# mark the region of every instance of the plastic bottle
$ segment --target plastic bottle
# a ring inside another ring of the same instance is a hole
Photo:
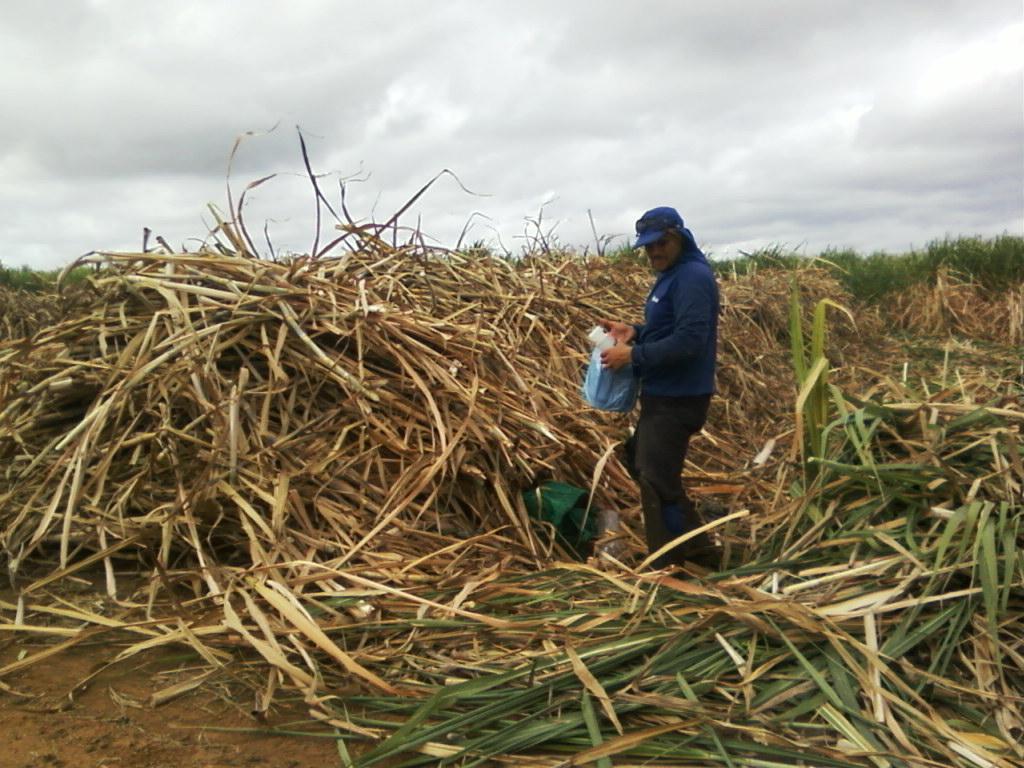
[[[615,345],[615,341],[613,337],[606,332],[601,326],[594,326],[588,334],[588,338],[595,348],[601,351],[605,351]]]

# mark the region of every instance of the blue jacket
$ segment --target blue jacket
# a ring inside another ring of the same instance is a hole
[[[659,273],[646,301],[644,324],[635,326],[637,334],[632,354],[634,372],[641,379],[642,394],[662,396],[690,396],[714,393],[719,305],[719,290],[713,273],[704,255],[692,240],[684,239],[684,253],[670,269]]]

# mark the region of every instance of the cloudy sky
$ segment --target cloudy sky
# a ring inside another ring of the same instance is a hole
[[[645,207],[675,204],[706,250],[721,257],[772,243],[813,253],[827,246],[898,251],[949,235],[1024,233],[1024,6],[1020,0],[735,0],[513,2],[506,0],[224,2],[125,0],[0,1],[0,263],[52,269],[92,249],[139,249],[145,226],[178,247],[195,248],[207,230],[210,203],[226,209],[227,160],[237,137],[248,132],[234,160],[230,181],[236,199],[248,183],[272,173],[278,176],[249,193],[244,213],[251,231],[267,230],[277,250],[309,251],[315,234],[314,199],[303,166],[297,129],[301,128],[325,195],[336,205],[345,179],[349,212],[359,220],[386,220],[440,170],[451,169],[460,181],[443,176],[401,221],[450,246],[469,222],[469,236],[518,252],[536,223],[566,244],[594,247],[590,215],[599,233],[621,244]]]

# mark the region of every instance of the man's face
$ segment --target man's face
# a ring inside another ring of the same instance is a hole
[[[652,268],[656,271],[661,272],[671,268],[680,258],[682,250],[682,243],[680,238],[667,234],[656,241],[644,247]]]

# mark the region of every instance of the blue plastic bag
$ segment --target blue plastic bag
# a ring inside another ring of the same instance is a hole
[[[632,366],[627,365],[617,370],[603,368],[601,362],[601,348],[595,348],[592,352],[582,388],[583,397],[589,405],[598,409],[617,412],[630,412],[634,407],[638,392],[638,383],[633,373]]]

